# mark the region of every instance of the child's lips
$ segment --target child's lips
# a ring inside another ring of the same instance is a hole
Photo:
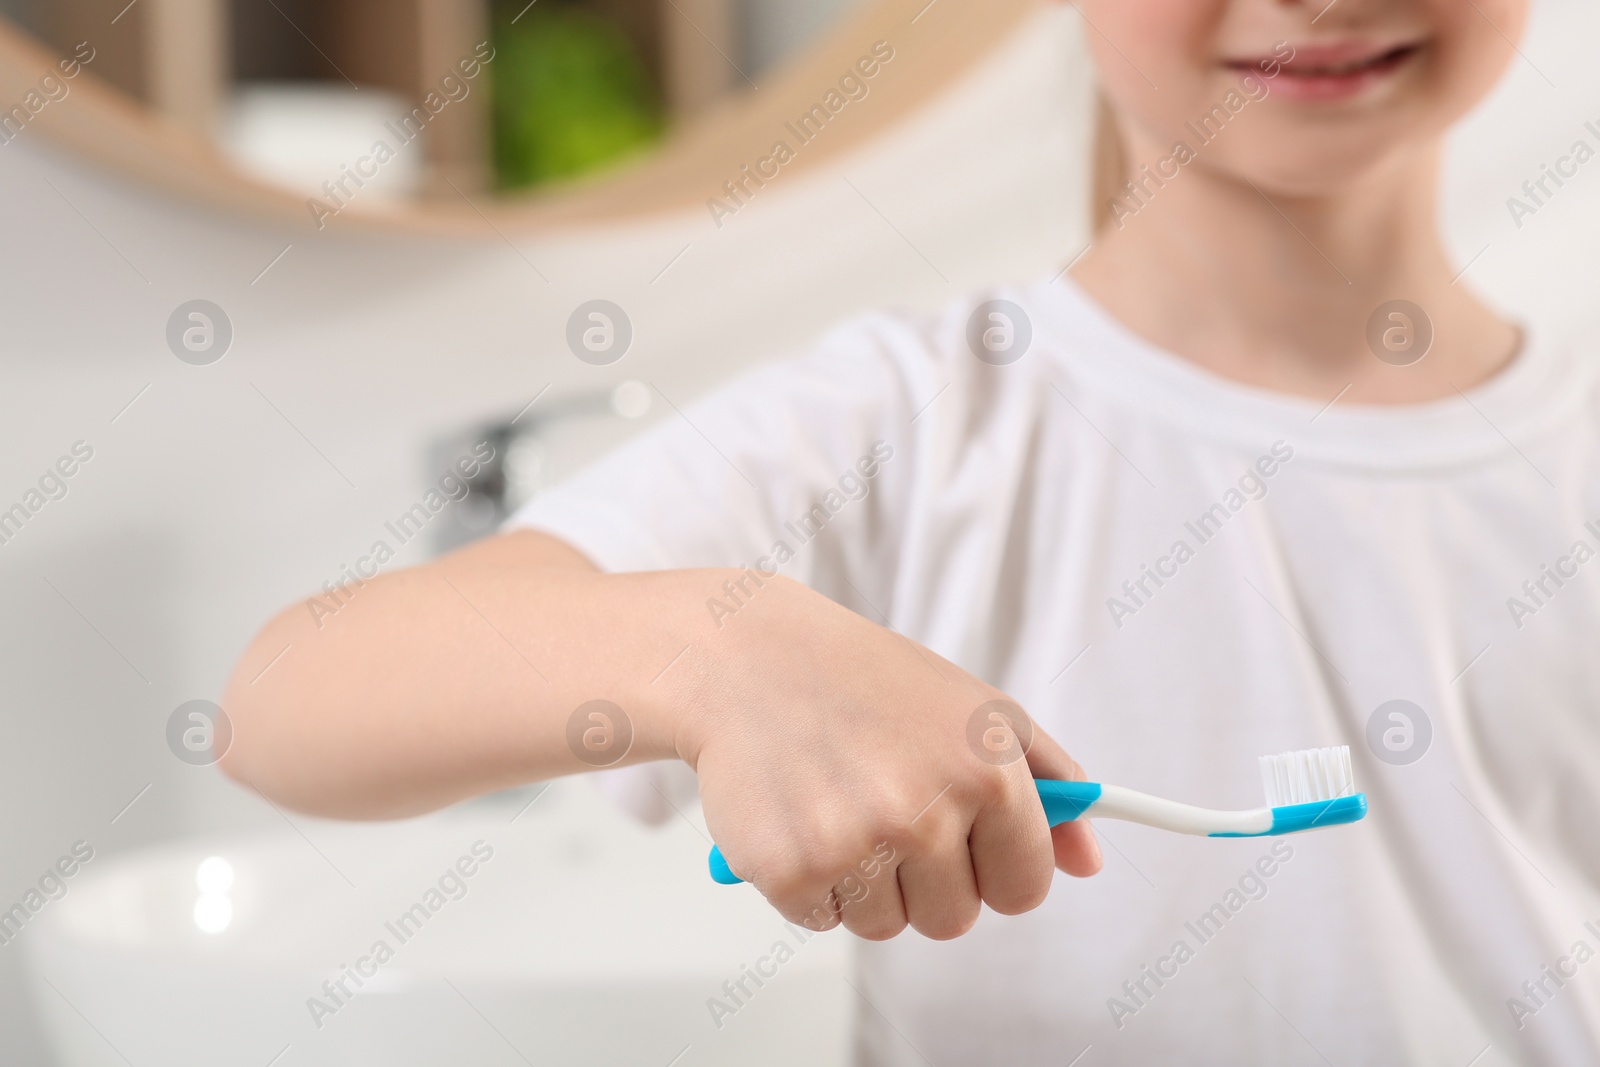
[[[1344,99],[1359,94],[1375,84],[1387,79],[1421,52],[1423,45],[1420,41],[1388,44],[1353,43],[1296,47],[1287,62],[1274,56],[1225,61],[1224,65],[1231,69],[1263,76],[1277,66],[1272,89],[1292,98],[1316,101]]]

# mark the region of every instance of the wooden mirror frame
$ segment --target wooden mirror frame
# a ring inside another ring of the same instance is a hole
[[[421,198],[401,204],[363,203],[358,196],[327,225],[481,238],[486,225],[511,232],[554,231],[625,221],[655,214],[710,209],[708,201],[724,194],[724,184],[772,156],[776,141],[797,142],[786,126],[813,108],[880,40],[893,49],[893,57],[870,82],[869,95],[834,114],[823,131],[780,168],[785,175],[817,167],[891,127],[957,79],[1001,43],[1037,9],[1036,0],[871,0],[806,52],[762,80],[761,88],[734,94],[673,131],[649,153],[597,176],[525,193]],[[241,172],[205,135],[163,117],[127,93],[97,78],[90,66],[77,75],[66,98],[41,109],[14,139],[40,136],[101,167],[185,198],[233,213],[315,228],[306,199]],[[16,27],[0,21],[0,109],[10,112],[62,58]]]

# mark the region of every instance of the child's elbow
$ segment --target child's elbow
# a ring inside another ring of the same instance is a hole
[[[278,808],[321,817],[347,817],[339,797],[328,790],[326,776],[311,757],[316,747],[305,735],[304,717],[291,701],[273,701],[249,690],[248,678],[241,683],[237,671],[226,690],[223,702],[232,732],[225,749],[221,750],[216,765],[229,779]]]
[[[249,680],[251,655],[248,651],[237,665],[224,691],[222,706],[227,719],[227,728],[217,730],[217,766],[228,778],[274,802],[283,802],[284,740],[280,735],[288,726],[282,715],[275,715],[262,694],[253,690]]]
[[[305,761],[294,754],[305,751],[303,706],[293,697],[298,687],[291,655],[284,655],[293,638],[284,632],[290,625],[284,614],[268,623],[240,656],[226,685],[221,703],[228,724],[215,730],[216,765],[228,778],[275,804],[312,812],[321,806],[321,799],[305,788],[314,781],[305,777]]]

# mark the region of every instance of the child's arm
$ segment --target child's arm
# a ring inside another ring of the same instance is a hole
[[[703,570],[604,575],[565,543],[536,532],[497,536],[439,561],[368,581],[320,623],[303,604],[269,622],[238,663],[224,699],[235,737],[222,765],[230,775],[289,807],[332,816],[366,818],[418,814],[474,794],[590,769],[567,745],[567,721],[579,704],[606,698],[626,711],[635,732],[627,763],[681,757],[697,770],[708,824],[732,866],[793,922],[811,916],[850,871],[867,891],[843,889],[845,924],[865,936],[891,936],[909,921],[929,936],[956,936],[976,918],[979,897],[1005,914],[1036,907],[1048,892],[1053,861],[1071,874],[1091,874],[1100,863],[1091,831],[1079,821],[1048,830],[1030,777],[1081,778],[1075,763],[1038,728],[1026,760],[998,768],[977,758],[967,745],[967,722],[978,705],[1002,695],[938,656],[787,579],[771,579],[719,625],[705,605],[743,571]]]

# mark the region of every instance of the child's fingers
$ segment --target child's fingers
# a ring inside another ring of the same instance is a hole
[[[1102,854],[1089,819],[1080,819],[1053,827],[1051,833],[1056,868],[1076,877],[1087,877],[1098,873],[1104,864]]]
[[[980,901],[965,829],[957,819],[948,819],[927,836],[928,844],[906,859],[899,867],[898,874],[907,920],[917,931],[934,940],[949,940],[966,933],[976,921],[980,910]]]
[[[909,923],[895,867],[881,866],[871,877],[852,872],[839,882],[834,891],[840,903],[840,917],[845,927],[858,936],[868,940],[886,940],[902,932]]]
[[[1002,768],[1004,793],[999,802],[980,809],[969,833],[969,847],[980,896],[996,912],[1009,915],[1020,914],[1039,906],[1049,893],[1053,870],[1052,844],[1044,826],[1036,791],[1026,765],[1021,763]]]
[[[839,866],[825,861],[821,857],[792,852],[750,871],[746,878],[788,922],[816,931],[831,929],[840,924],[840,906],[842,899],[833,890]]]
[[[1051,832],[1055,865],[1064,872],[1077,877],[1085,877],[1097,873],[1103,865],[1103,856],[1088,819],[1080,819],[1055,826]],[[1032,743],[1026,754],[1027,762],[1034,778],[1083,782],[1087,778],[1079,764],[1051,737],[1035,724]]]

